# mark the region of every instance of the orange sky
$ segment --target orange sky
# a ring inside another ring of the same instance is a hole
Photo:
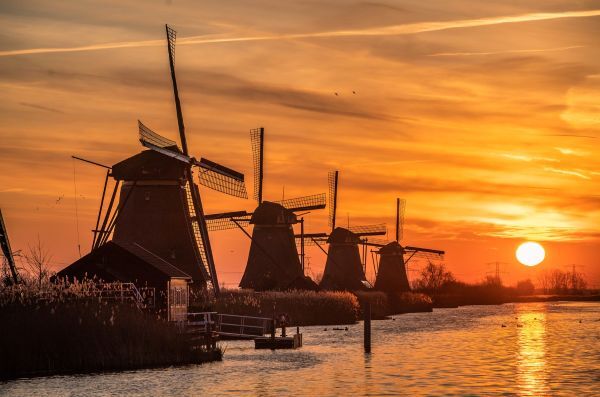
[[[185,1],[149,2],[115,1],[7,1],[0,4],[0,83],[2,98],[0,105],[0,201],[15,249],[25,249],[38,235],[52,253],[56,270],[78,257],[73,176],[75,167],[79,236],[84,254],[89,248],[103,181],[103,170],[70,160],[72,153],[111,165],[142,149],[137,140],[137,118],[169,138],[178,138],[164,39],[165,21],[179,32],[176,64],[190,151],[242,171],[252,181],[249,129],[264,125],[267,137],[266,199],[280,199],[284,184],[286,197],[326,192],[328,170],[340,169],[339,223],[368,224],[385,222],[393,226],[395,196],[407,199],[404,243],[447,250],[445,262],[460,279],[478,281],[494,268],[487,263],[501,260],[508,283],[528,277],[535,279],[538,271],[578,264],[592,285],[600,287],[600,67],[600,1],[511,1],[351,2],[285,2],[269,0],[254,2],[205,2]],[[229,284],[238,282],[246,260],[248,241],[238,230],[211,233],[221,280]],[[547,261],[533,270],[519,265],[514,258],[515,247],[525,239],[539,240],[547,249]],[[254,202],[228,198],[202,189],[207,212],[254,208]],[[307,231],[321,231],[327,224],[327,210],[309,214]],[[310,249],[311,273],[320,273],[326,259],[319,250]]]

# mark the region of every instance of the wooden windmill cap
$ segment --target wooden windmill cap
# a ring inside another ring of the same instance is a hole
[[[185,171],[188,165],[178,160],[152,150],[145,150],[124,160],[112,166],[112,175],[117,180],[133,181],[142,180],[178,180],[185,177]],[[168,147],[167,149],[174,151],[179,151],[178,147]]]
[[[298,223],[297,218],[295,214],[281,205],[280,204],[267,201],[263,201],[255,210],[250,220],[250,224],[265,225],[282,225],[286,224],[288,225]]]
[[[404,253],[404,249],[397,241],[393,241],[382,247],[379,251],[379,253],[385,255],[385,254],[392,255],[400,255]]]
[[[327,243],[342,244],[357,244],[360,242],[360,238],[356,234],[345,228],[340,227],[336,227],[333,231],[329,236]]]

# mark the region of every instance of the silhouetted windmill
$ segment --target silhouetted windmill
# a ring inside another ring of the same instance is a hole
[[[199,190],[193,179],[193,172],[197,169],[199,183],[217,191],[238,197],[247,198],[243,174],[206,159],[197,160],[189,155],[174,66],[176,32],[166,25],[169,61],[181,144],[181,149],[172,141],[152,131],[139,121],[140,143],[148,149],[108,168],[93,243],[94,249],[106,243],[114,229],[113,241],[119,243],[140,245],[191,276],[195,287],[203,287],[210,283],[216,295],[219,291],[218,279]],[[100,220],[109,176],[113,177],[116,182],[101,224]],[[118,206],[113,210],[115,197],[120,184],[122,184]]]
[[[380,248],[376,253],[380,256],[378,268],[376,274],[375,289],[390,293],[409,291],[410,287],[407,275],[407,270],[406,266],[411,259],[416,256],[435,257],[441,257],[445,251],[411,246],[402,246],[400,242],[403,236],[403,229],[405,205],[405,201],[398,198],[396,201],[396,229],[395,234],[396,240],[389,242],[382,242],[370,241],[365,244]],[[404,259],[407,254],[408,258]]]
[[[5,265],[8,269],[5,279],[8,282],[16,284],[20,282],[20,278],[17,270],[7,231],[3,217],[1,209],[0,211],[0,245],[2,249],[2,253],[4,257]]]
[[[317,289],[316,284],[304,275],[304,271],[295,242],[293,225],[300,223],[303,229],[303,220],[297,213],[326,208],[326,194],[322,194],[293,198],[280,201],[263,201],[264,149],[264,128],[251,130],[251,139],[253,154],[255,179],[254,196],[259,206],[252,212],[238,211],[207,215],[209,230],[223,230],[239,227],[247,237],[251,239],[251,244],[246,267],[240,282],[240,287],[258,290],[268,290],[275,289],[282,290],[294,288],[299,289]],[[251,236],[243,227],[250,224],[254,225]]]
[[[320,285],[321,289],[336,290],[357,290],[371,287],[366,279],[364,266],[367,260],[366,247],[363,243],[363,253],[364,265],[361,261],[359,244],[366,242],[368,236],[386,235],[387,230],[384,224],[346,227],[336,227],[336,217],[338,194],[339,171],[331,171],[329,175],[329,225],[331,229],[331,233],[317,233],[295,236],[301,240],[301,245],[306,241],[315,244],[327,255],[327,259],[322,279]],[[322,241],[330,244],[327,252],[321,246]]]

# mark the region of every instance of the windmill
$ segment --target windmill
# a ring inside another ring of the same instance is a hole
[[[199,183],[217,191],[237,197],[247,198],[243,174],[204,158],[199,160],[189,155],[174,66],[176,32],[166,25],[169,61],[181,144],[181,150],[175,142],[158,134],[139,122],[139,141],[147,149],[110,167],[96,164],[108,168],[94,235],[93,250],[106,243],[114,229],[113,241],[123,244],[138,244],[191,276],[195,286],[204,287],[210,283],[215,294],[219,292],[218,280],[199,189],[194,182],[194,172],[197,171]],[[101,224],[100,222],[109,175],[116,181]],[[118,205],[114,205],[119,183],[121,186]]]
[[[365,244],[380,248],[376,253],[380,256],[379,261],[374,288],[389,293],[395,293],[399,292],[410,291],[410,287],[407,275],[407,270],[406,266],[413,257],[418,256],[430,258],[433,257],[442,257],[445,252],[440,250],[410,246],[403,246],[399,243],[402,241],[405,206],[405,200],[396,199],[396,221],[395,240],[391,242],[382,242],[372,241]]]
[[[6,271],[6,280],[11,283],[18,284],[20,281],[20,279],[16,266],[7,231],[2,214],[0,209],[0,244],[4,258],[4,260],[8,268],[8,271]]]
[[[371,287],[365,278],[365,267],[367,259],[365,244],[370,236],[385,235],[387,231],[385,224],[346,227],[336,227],[336,217],[338,194],[339,171],[331,171],[328,176],[329,188],[329,225],[331,229],[331,233],[316,233],[296,236],[303,245],[305,241],[309,244],[315,244],[327,255],[327,259],[322,279],[320,285],[321,289],[336,290],[359,290]],[[359,244],[362,244],[364,265],[361,261]],[[329,243],[328,251],[325,251],[319,243]]]
[[[308,211],[326,208],[326,194],[320,194],[300,197],[277,201],[263,201],[264,157],[264,128],[251,130],[251,139],[254,167],[254,196],[258,205],[254,212],[240,211],[206,215],[209,230],[222,230],[238,228],[251,240],[251,244],[246,267],[240,282],[240,287],[258,290],[313,289],[317,288],[316,284],[309,278],[304,275],[304,269],[295,242],[293,225],[299,224],[303,230],[303,220],[302,215]],[[249,224],[253,225],[252,236],[243,228]]]

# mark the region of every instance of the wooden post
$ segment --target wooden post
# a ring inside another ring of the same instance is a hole
[[[371,353],[371,305],[369,301],[366,301],[364,308],[364,347],[365,353]]]
[[[271,331],[271,339],[274,344],[275,339],[276,325],[275,302],[273,305],[273,311]]]

